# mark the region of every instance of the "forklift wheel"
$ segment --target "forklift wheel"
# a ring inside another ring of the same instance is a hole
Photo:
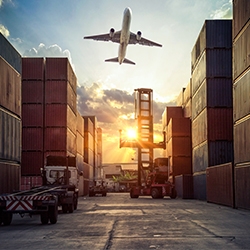
[[[158,189],[156,188],[152,188],[151,193],[151,195],[153,199],[157,199],[160,198],[160,194]]]
[[[170,198],[173,199],[175,199],[177,197],[177,193],[174,187],[171,192]]]

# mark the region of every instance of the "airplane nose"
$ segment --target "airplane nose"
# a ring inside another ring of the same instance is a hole
[[[131,9],[128,7],[127,7],[124,12],[124,14],[129,15],[133,14],[132,13]]]

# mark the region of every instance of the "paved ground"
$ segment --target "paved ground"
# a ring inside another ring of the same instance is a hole
[[[172,200],[168,198],[160,199],[153,199],[150,197],[141,197],[138,199],[130,199],[128,193],[114,194],[108,193],[107,197],[81,197],[79,200],[79,209],[72,214],[59,214],[58,222],[54,225],[41,225],[39,216],[20,218],[18,214],[14,217],[11,225],[6,227],[0,225],[0,249],[250,249],[250,211],[239,210],[195,200],[184,200],[180,199]]]

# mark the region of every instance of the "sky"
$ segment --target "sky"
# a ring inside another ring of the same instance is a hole
[[[165,106],[173,106],[176,102],[176,98],[188,83],[191,76],[191,52],[206,19],[232,19],[232,0],[130,0],[34,0],[30,1],[24,0],[0,0],[0,31],[23,57],[68,57],[78,79],[78,110],[83,115],[95,115],[98,121],[98,125],[103,131],[103,163],[124,162],[132,162],[131,158],[136,158],[136,153],[134,149],[119,149],[119,129],[125,131],[130,127],[135,128],[134,105],[134,88],[153,88],[153,101],[155,142],[162,141],[161,117]],[[121,29],[123,12],[126,7],[130,7],[132,11],[132,17],[130,29],[134,33],[141,31],[143,37],[163,45],[163,47],[150,47],[138,45],[128,45],[126,58],[135,62],[136,65],[103,62],[107,59],[117,57],[119,45],[115,43],[90,40],[83,40],[84,36],[108,33],[111,27],[117,31]],[[163,154],[162,150],[157,150],[156,156]]]

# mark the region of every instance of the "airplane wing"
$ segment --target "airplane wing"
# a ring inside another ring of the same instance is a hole
[[[130,31],[130,35],[129,44],[137,44],[137,43],[141,45],[151,46],[155,46],[162,47],[162,45],[152,41],[146,39],[142,37],[141,36],[140,40],[137,39],[137,35],[131,32]]]
[[[91,36],[87,36],[83,38],[85,39],[91,39],[99,41],[111,41],[116,43],[120,43],[120,37],[121,31],[116,31],[118,32],[115,32],[113,36],[109,36],[111,35],[109,33],[105,34]]]

